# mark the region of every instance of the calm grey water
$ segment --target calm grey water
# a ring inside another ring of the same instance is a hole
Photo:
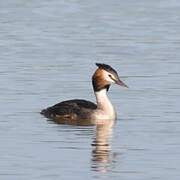
[[[136,1],[132,0],[110,0],[89,0],[85,1],[75,0],[55,0],[51,1],[43,0],[35,1],[13,0],[0,0],[0,118],[0,179],[5,180],[50,180],[91,179],[156,180],[178,180],[180,176],[180,82],[180,0],[140,0]],[[74,98],[82,98],[95,101],[91,85],[91,76],[95,69],[94,62],[101,62],[110,64],[117,70],[122,78],[130,88],[126,90],[115,86],[111,87],[109,95],[118,113],[118,120],[112,129],[107,126],[93,127],[87,127],[60,125],[47,120],[38,113],[41,109],[63,100]]]

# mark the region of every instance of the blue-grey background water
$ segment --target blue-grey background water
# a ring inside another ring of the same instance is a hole
[[[136,1],[132,0],[110,0],[89,0],[85,1],[77,0],[55,0],[51,1],[43,0],[35,1],[13,0],[0,0],[0,117],[0,180],[25,180],[36,179],[40,180],[73,179],[121,179],[125,180],[164,179],[179,179],[180,175],[180,108],[180,1],[176,0],[140,0]],[[95,101],[91,85],[91,76],[95,69],[94,62],[102,62],[112,65],[119,73],[122,78],[130,88],[126,90],[115,86],[111,87],[109,95],[118,113],[118,120],[107,139],[107,147],[97,152],[95,142],[97,134],[95,127],[87,127],[60,125],[47,120],[38,113],[41,109],[66,99],[77,98],[82,98]]]

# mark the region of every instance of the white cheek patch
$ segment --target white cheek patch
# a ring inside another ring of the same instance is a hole
[[[111,83],[115,83],[113,79],[116,79],[113,74],[108,73],[107,71],[103,71],[103,74],[106,81],[111,82]],[[112,78],[109,77],[110,74],[112,76]],[[113,78],[113,79],[112,78]]]

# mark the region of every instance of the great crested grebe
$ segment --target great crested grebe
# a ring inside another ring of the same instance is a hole
[[[107,93],[111,84],[117,84],[121,86],[127,87],[127,85],[121,81],[119,77],[117,72],[110,66],[106,64],[101,64],[97,63],[95,64],[99,67],[98,68],[92,77],[92,83],[96,99],[97,105],[92,102],[85,100],[79,99],[75,99],[61,102],[41,111],[41,114],[48,118],[53,119],[60,121],[62,120],[65,124],[67,120],[68,121],[74,122],[80,120],[84,121],[87,120],[91,121],[106,120],[111,120],[116,119],[116,112],[107,95]]]

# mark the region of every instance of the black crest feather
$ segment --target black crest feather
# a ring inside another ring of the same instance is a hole
[[[106,64],[96,63],[96,65],[100,68],[105,70],[111,73],[113,73],[117,74],[116,70],[115,70],[110,66]]]

